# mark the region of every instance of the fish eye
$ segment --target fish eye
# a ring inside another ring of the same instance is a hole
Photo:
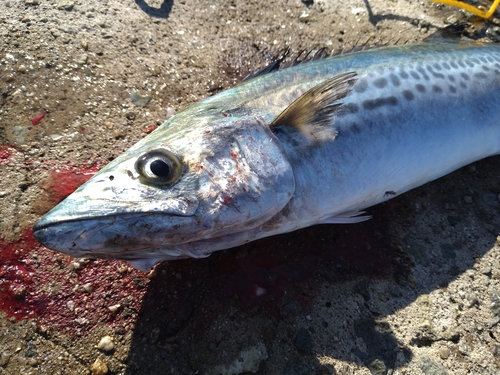
[[[172,153],[164,149],[158,149],[156,150],[150,151],[140,156],[135,163],[135,168],[138,173],[150,183],[157,185],[171,185],[178,181],[182,174],[183,168],[178,158]]]

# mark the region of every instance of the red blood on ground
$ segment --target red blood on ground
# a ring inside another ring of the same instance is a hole
[[[144,132],[148,134],[157,129],[159,127],[156,125],[152,125],[143,130]]]
[[[95,325],[105,323],[117,328],[123,328],[136,322],[137,315],[148,281],[145,274],[128,268],[122,262],[100,261],[90,261],[86,263],[76,263],[76,268],[70,265],[72,257],[56,253],[41,246],[34,238],[31,230],[26,229],[17,241],[10,242],[0,241],[0,311],[5,312],[8,317],[13,317],[17,319],[36,318],[39,325],[49,328],[70,333],[85,333],[90,331]]]
[[[7,162],[8,162],[14,153],[19,152],[15,148],[8,144],[3,144],[5,145],[0,145],[0,163]]]
[[[8,317],[13,317],[20,319],[33,316],[33,307],[26,300],[27,288],[33,283],[33,272],[26,263],[24,258],[27,252],[31,249],[39,246],[37,242],[30,231],[25,231],[18,240],[11,243],[7,243],[2,239],[0,242],[0,311],[4,311]]]
[[[48,193],[50,202],[55,205],[60,202],[92,177],[100,168],[96,166],[86,167],[78,167],[68,166],[63,168],[53,171],[45,181],[40,186]]]
[[[33,125],[38,125],[46,114],[47,114],[47,111],[45,111],[43,112],[32,119],[31,121]]]
[[[98,324],[105,323],[117,328],[123,328],[135,323],[140,305],[148,283],[146,276],[141,272],[131,269],[122,262],[102,261],[91,261],[80,263],[68,256],[46,249],[35,240],[30,229],[25,229],[17,240],[9,242],[2,237],[0,241],[0,311],[4,311],[8,316],[18,319],[30,319],[37,318],[37,323],[47,328],[72,333],[86,333]],[[42,186],[48,194],[49,203],[54,205],[67,196],[96,173],[101,165],[86,166],[81,167],[63,166],[51,173]]]

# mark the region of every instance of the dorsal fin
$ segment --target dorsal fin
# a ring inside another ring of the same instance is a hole
[[[332,56],[327,51],[325,46],[323,48],[306,51],[307,50],[303,50],[299,52],[293,61],[289,62],[283,61],[290,55],[290,50],[291,49],[287,48],[281,57],[275,60],[260,70],[245,77],[242,82],[273,72],[290,67],[302,64],[321,59]]]
[[[469,24],[465,22],[458,22],[460,23],[455,23],[447,26],[436,31],[427,37],[426,36],[425,41],[439,41],[445,39],[461,39],[466,29]]]
[[[325,141],[332,140],[336,137],[337,133],[333,126],[334,116],[339,110],[342,105],[341,99],[345,98],[351,91],[353,86],[357,79],[357,72],[348,72],[336,76],[312,88],[298,98],[281,113],[270,125],[271,129],[280,126],[293,127],[302,134],[309,143],[317,141]]]
[[[280,58],[277,59],[272,62],[260,70],[245,77],[241,82],[243,82],[259,76],[260,76],[279,70],[281,67],[281,65],[285,58],[289,55],[290,50],[291,49],[287,48]]]
[[[331,56],[331,54],[327,52],[326,47],[321,48],[316,50],[310,50],[307,52],[304,50],[300,51],[296,57],[293,61],[289,63],[283,64],[281,68],[285,68],[302,64],[322,59]]]
[[[298,65],[307,63],[329,57],[378,48],[387,45],[369,45],[366,43],[362,45],[357,45],[351,48],[346,49],[342,49],[338,51],[327,52],[326,48],[314,49],[308,51],[304,50],[299,51],[299,52],[293,61],[285,62],[285,60],[290,54],[290,48],[286,49],[282,56],[272,62],[260,70],[245,77],[241,82],[242,82],[280,70]],[[460,39],[463,35],[466,29],[469,24],[466,22],[458,22],[440,29],[428,36],[424,41],[433,41],[447,39]]]

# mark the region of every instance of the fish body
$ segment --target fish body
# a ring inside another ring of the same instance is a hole
[[[147,269],[158,261],[203,256],[257,239],[321,223],[348,223],[366,220],[363,210],[449,173],[469,163],[500,152],[500,46],[468,42],[441,42],[385,47],[316,60],[254,77],[230,89],[192,105],[169,119],[157,129],[112,162],[39,221],[34,228],[35,237],[47,247],[75,256],[128,260],[138,268]]]

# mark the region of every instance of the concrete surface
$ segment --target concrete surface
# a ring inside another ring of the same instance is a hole
[[[499,229],[500,158],[484,160],[370,210],[374,219],[357,225],[322,226],[263,240],[216,254],[207,259],[162,263],[147,275],[120,262],[76,260],[40,247],[29,230],[39,217],[99,169],[172,114],[190,103],[229,87],[291,47],[291,53],[321,47],[336,51],[362,44],[416,43],[447,23],[465,19],[473,22],[472,36],[497,38],[497,20],[485,23],[458,10],[422,0],[310,0],[225,0],[128,1],[124,0],[2,0],[0,10],[0,374],[371,374],[499,374],[500,368],[500,264]],[[142,108],[129,101],[133,91],[151,100]]]

